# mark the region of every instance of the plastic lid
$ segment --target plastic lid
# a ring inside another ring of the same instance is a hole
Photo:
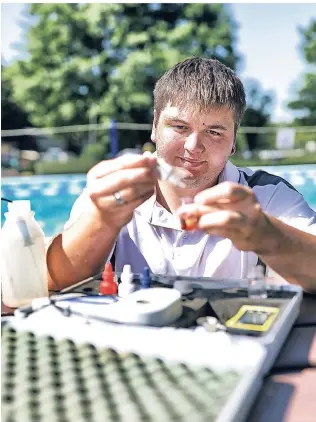
[[[151,284],[150,272],[149,267],[144,267],[142,272],[140,281],[142,288],[149,288]]]
[[[30,200],[17,200],[10,203],[8,203],[8,209],[10,213],[17,215],[24,215],[31,212],[31,204]]]
[[[115,279],[114,278],[115,273],[114,275],[112,264],[109,262],[108,261],[105,265],[104,269],[102,273],[102,279],[103,281],[107,281],[111,282]]]
[[[131,270],[131,265],[124,265],[123,270],[121,274],[121,282],[124,283],[132,283],[133,279],[133,274]]]

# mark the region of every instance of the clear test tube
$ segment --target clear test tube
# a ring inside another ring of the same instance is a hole
[[[267,298],[267,294],[266,281],[264,271],[262,266],[260,265],[254,266],[256,267],[251,268],[249,272],[247,277],[248,281],[248,297],[251,298]]]

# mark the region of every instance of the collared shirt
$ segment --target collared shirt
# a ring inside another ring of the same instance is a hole
[[[120,272],[125,264],[131,265],[132,272],[141,273],[145,265],[154,273],[164,275],[182,275],[194,277],[242,278],[247,276],[249,269],[257,264],[258,256],[252,252],[244,252],[237,249],[229,239],[209,235],[203,231],[195,231],[189,232],[181,230],[179,218],[158,204],[154,195],[134,210],[133,218],[121,231],[117,239],[115,247],[115,270]],[[287,181],[278,176],[273,175],[261,170],[255,171],[245,168],[239,168],[228,162],[219,177],[219,182],[228,181],[239,183],[252,188],[263,211],[280,219],[286,223],[302,230],[316,234],[316,214],[307,204],[301,194],[296,191]],[[72,210],[70,218],[65,227],[72,223],[82,212],[88,198],[83,194],[76,202]]]

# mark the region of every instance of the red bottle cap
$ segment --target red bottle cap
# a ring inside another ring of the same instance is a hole
[[[105,295],[116,295],[117,293],[118,287],[116,282],[114,279],[114,275],[113,269],[111,263],[106,263],[105,266],[104,270],[102,273],[102,281],[100,282],[99,289],[100,294]]]

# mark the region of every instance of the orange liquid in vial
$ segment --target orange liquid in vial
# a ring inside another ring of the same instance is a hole
[[[198,218],[196,216],[192,215],[191,216],[189,211],[186,215],[181,218],[180,219],[181,228],[182,230],[191,231],[195,230],[197,227]],[[184,205],[193,203],[193,199],[190,197],[182,197],[181,200],[181,205]]]
[[[193,216],[182,219],[180,219],[181,227],[182,230],[191,231],[196,229],[197,228],[197,224],[198,220],[197,217]]]

